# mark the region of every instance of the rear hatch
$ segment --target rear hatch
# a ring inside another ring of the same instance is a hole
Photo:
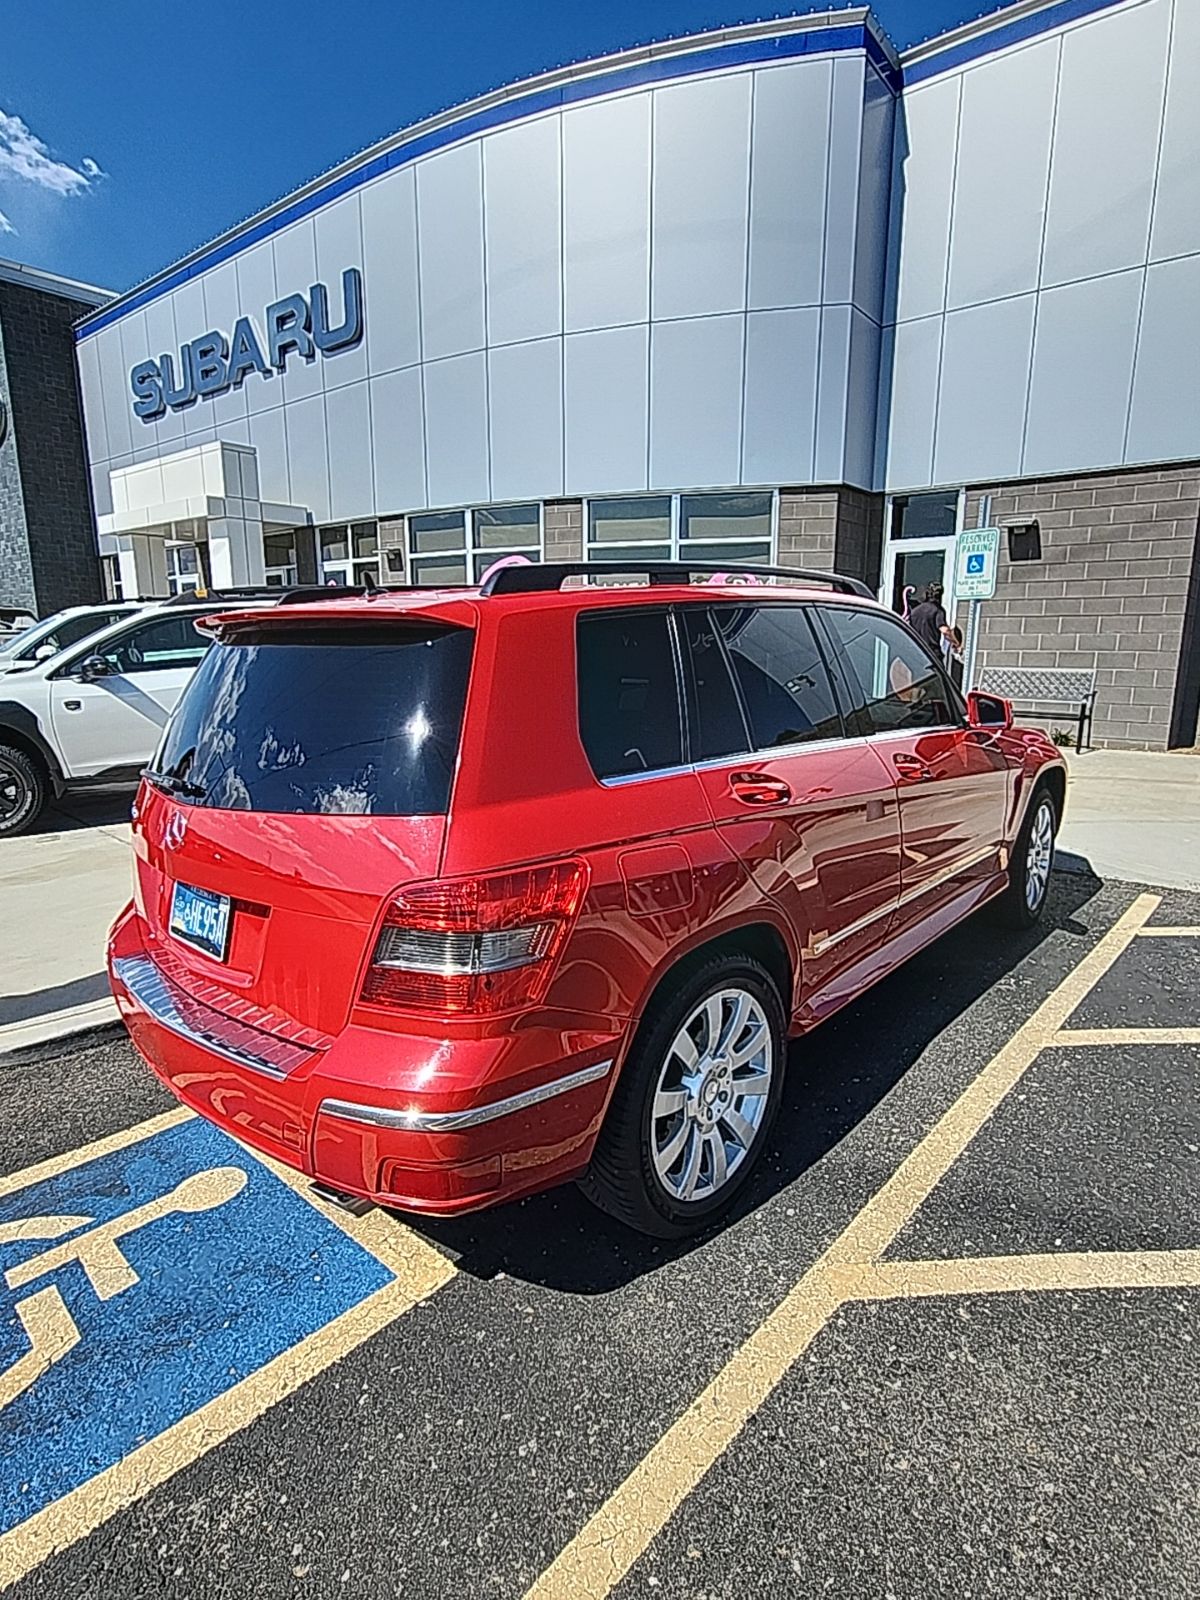
[[[204,1002],[266,1030],[318,1047],[344,1027],[382,910],[397,888],[438,874],[475,636],[470,628],[411,613],[363,622],[275,614],[218,623],[218,637],[179,703],[143,787],[135,833],[137,897],[150,953],[171,980]]]

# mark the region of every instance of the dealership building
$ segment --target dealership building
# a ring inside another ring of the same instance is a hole
[[[144,593],[223,583],[353,580],[470,583],[498,556],[777,562],[862,576],[891,603],[935,580],[951,589],[954,534],[985,520],[1004,529],[997,596],[982,608],[981,666],[1097,668],[1096,741],[1161,748],[1195,743],[1200,685],[1200,95],[1200,0],[1024,0],[898,56],[866,9],[850,9],[724,30],[578,64],[500,90],[409,128],[339,166],[78,323],[76,345],[100,556],[113,592]]]

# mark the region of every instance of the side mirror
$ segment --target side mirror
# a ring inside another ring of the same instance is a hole
[[[1011,702],[1004,698],[972,689],[967,696],[967,715],[969,725],[973,728],[995,732],[1010,729],[1013,724],[1013,714]]]
[[[92,655],[85,658],[77,667],[76,674],[83,682],[90,682],[112,675],[114,671],[112,664],[101,655]]]

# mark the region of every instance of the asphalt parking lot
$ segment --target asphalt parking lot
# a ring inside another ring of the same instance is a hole
[[[1200,1397],[1195,1330],[1200,1284],[1200,896],[1057,877],[1044,925],[1030,936],[1001,935],[982,920],[957,931],[798,1046],[773,1150],[733,1222],[685,1250],[639,1241],[566,1189],[484,1217],[437,1224],[331,1212],[201,1123],[178,1114],[123,1041],[0,1067],[0,1579],[17,1596],[492,1596],[536,1600],[736,1600],[749,1595],[1178,1597],[1200,1591]]]

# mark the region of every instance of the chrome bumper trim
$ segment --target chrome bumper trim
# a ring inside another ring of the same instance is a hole
[[[596,1081],[607,1075],[614,1064],[610,1058],[553,1081],[491,1103],[458,1111],[441,1112],[391,1109],[332,1099],[322,1101],[317,1114],[396,1130],[429,1133],[456,1132],[475,1127],[529,1108]]]
[[[171,982],[148,956],[117,957],[113,964],[114,975],[141,1009],[170,1032],[237,1065],[278,1081],[309,1061],[316,1052],[271,1035],[229,1017],[193,997]]]

